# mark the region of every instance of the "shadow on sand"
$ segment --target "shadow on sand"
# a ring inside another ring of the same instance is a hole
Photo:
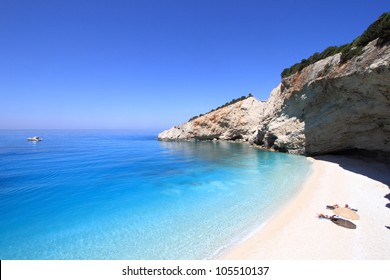
[[[386,199],[390,200],[390,193],[385,196]],[[390,208],[390,203],[387,203],[386,206],[388,208]]]
[[[350,229],[355,229],[357,228],[356,224],[352,223],[351,221],[340,218],[335,219],[331,220],[333,223],[339,226]]]
[[[345,170],[360,174],[369,178],[375,180],[384,184],[390,189],[390,163],[387,161],[381,161],[377,159],[356,154],[352,155],[347,155],[337,154],[335,155],[331,155],[315,156],[314,159],[330,162],[337,164]],[[337,219],[332,222],[339,226],[341,226],[352,229],[356,229],[356,225],[349,221],[341,219]],[[384,206],[390,209],[390,192],[384,196],[389,202]],[[384,225],[388,229],[390,230],[390,226]]]
[[[316,156],[313,158],[320,160],[326,161],[338,164],[341,167],[346,170],[366,176],[372,179],[380,182],[386,185],[390,188],[390,163],[388,163],[372,158],[355,155],[324,155],[322,156]]]
[[[335,163],[344,169],[352,172],[360,174],[384,184],[390,189],[390,163],[382,161],[371,157],[367,157],[358,155],[348,155],[336,154],[334,155],[330,155],[316,156],[313,158],[320,160]],[[384,197],[390,201],[390,193],[384,196]],[[390,202],[385,205],[388,208],[390,208]]]

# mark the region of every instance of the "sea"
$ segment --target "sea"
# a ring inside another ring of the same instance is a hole
[[[146,131],[120,130],[0,130],[0,259],[58,260],[199,260],[215,258],[260,228],[290,199],[297,193],[311,172],[311,164],[305,157],[261,150],[247,144],[222,142],[165,142],[157,141],[157,133]],[[44,141],[36,142],[26,141],[30,136],[40,136]]]

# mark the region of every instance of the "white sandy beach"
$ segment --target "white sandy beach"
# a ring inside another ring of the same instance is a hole
[[[313,172],[299,193],[277,214],[262,228],[251,237],[232,248],[219,258],[224,259],[264,259],[287,260],[298,260],[375,259],[390,260],[390,187],[390,166],[371,160],[340,156],[320,156],[314,160]],[[337,204],[342,205],[347,203],[353,208],[357,208],[360,219],[352,222],[356,224],[357,229],[350,229],[339,226],[326,219],[319,219],[315,216],[319,213],[330,215],[334,213],[330,210],[326,209],[326,205]]]

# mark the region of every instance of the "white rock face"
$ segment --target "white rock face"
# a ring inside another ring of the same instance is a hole
[[[376,46],[376,39],[365,47],[361,55],[353,58],[344,64],[340,64],[340,53],[319,61],[284,79],[272,92],[267,102],[261,102],[252,97],[215,111],[161,133],[158,137],[161,140],[188,140],[192,139],[207,140],[219,139],[224,140],[231,140],[242,139],[269,148],[285,152],[309,155],[313,155],[355,149],[361,149],[376,152],[384,152],[390,159],[390,45],[380,47]]]
[[[158,135],[158,139],[163,140],[189,140],[193,139],[202,140],[236,140],[241,139],[244,141],[249,141],[253,139],[260,124],[264,103],[259,101],[253,97],[248,98],[204,115],[193,120],[165,131]]]
[[[363,54],[352,59],[343,65],[339,65],[340,54],[327,58],[305,68],[299,73],[294,74],[282,80],[281,84],[273,90],[265,108],[256,142],[266,147],[288,152],[311,155],[353,149],[390,152],[390,46],[376,47],[376,40],[365,46]]]

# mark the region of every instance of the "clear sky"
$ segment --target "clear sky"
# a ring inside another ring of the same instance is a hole
[[[166,129],[186,121],[191,117],[208,111],[238,97],[251,93],[260,100],[267,100],[271,90],[280,83],[280,74],[283,69],[331,45],[339,45],[350,42],[359,35],[384,12],[390,11],[390,1],[345,1],[341,0],[311,1],[209,0],[0,0],[0,129],[53,128],[125,128]]]

